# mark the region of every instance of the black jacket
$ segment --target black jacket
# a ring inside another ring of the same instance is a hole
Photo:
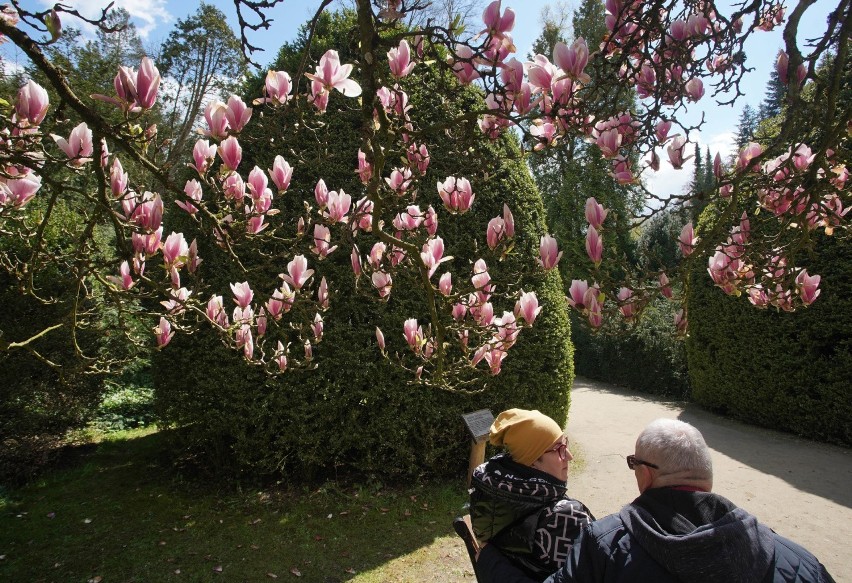
[[[470,512],[474,534],[480,542],[488,542],[500,548],[518,567],[535,580],[541,581],[561,566],[581,528],[594,518],[582,502],[566,497],[566,485],[547,473],[515,462],[508,454],[499,454],[474,470],[470,495]]]
[[[547,583],[591,582],[600,583],[641,582],[670,583],[684,582],[709,583],[833,583],[831,576],[811,553],[758,522],[756,518],[721,496],[710,493],[661,488],[649,490],[619,512],[585,527],[564,566],[548,579]],[[485,580],[500,583],[524,583],[530,581],[497,553],[486,547],[480,556],[478,568]]]

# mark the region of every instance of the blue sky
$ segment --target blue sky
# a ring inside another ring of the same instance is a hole
[[[765,87],[778,50],[782,45],[780,29],[772,32],[756,34],[746,45],[747,65],[756,69],[748,75],[742,88],[746,96],[740,99],[735,106],[720,107],[707,95],[690,109],[686,121],[695,124],[704,113],[706,122],[702,131],[691,134],[690,139],[699,143],[703,149],[708,145],[713,153],[721,152],[723,156],[731,153],[733,133],[740,113],[745,103],[756,108],[763,99]],[[195,11],[198,3],[182,0],[116,0],[115,4],[128,10],[145,42],[152,46],[162,41],[177,20]],[[265,53],[256,53],[254,60],[263,65],[273,58],[282,43],[294,38],[299,26],[311,17],[319,4],[319,0],[286,0],[269,13],[274,20],[271,30],[251,33],[250,42],[265,49]],[[504,6],[511,6],[516,12],[516,23],[513,33],[520,60],[524,60],[541,28],[541,10],[548,4],[555,4],[553,0],[504,0]],[[660,172],[646,175],[646,182],[650,190],[659,195],[679,193],[691,177],[693,168],[688,164],[680,171],[674,170],[664,161]],[[836,4],[830,0],[819,0],[805,14],[800,24],[799,44],[806,55],[805,40],[824,31],[825,16]],[[108,5],[109,0],[65,0],[62,4],[71,5],[87,15],[96,14],[98,8]],[[236,27],[236,16],[233,0],[212,0],[227,16],[232,27]],[[29,0],[23,3],[36,9],[52,5],[54,0]],[[570,10],[579,4],[579,0],[568,0]]]

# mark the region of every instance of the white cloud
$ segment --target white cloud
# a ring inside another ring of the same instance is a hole
[[[173,20],[173,16],[167,9],[167,0],[115,0],[114,8],[123,8],[128,11],[142,39],[147,39],[151,32]],[[102,9],[109,4],[111,0],[66,0],[63,4],[74,9],[87,18],[95,19],[100,17]],[[53,0],[41,0],[42,5],[48,8],[54,5]],[[84,28],[83,23],[74,22],[75,27]]]
[[[675,170],[668,161],[668,155],[663,147],[656,150],[661,160],[659,172],[648,171],[644,174],[646,187],[649,191],[662,198],[684,193],[693,177],[695,165],[693,157],[685,162],[680,170]],[[708,146],[713,159],[718,152],[724,162],[734,153],[734,130],[727,130],[705,136],[700,132],[694,131],[689,134],[690,143],[685,148],[687,155],[694,154],[694,143],[698,144],[703,156]]]

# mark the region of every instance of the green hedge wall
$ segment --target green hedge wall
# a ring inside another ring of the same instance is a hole
[[[205,331],[175,339],[154,361],[156,404],[162,421],[183,428],[183,436],[211,457],[217,467],[257,475],[276,475],[299,482],[354,472],[366,478],[391,479],[422,475],[458,475],[466,467],[469,443],[460,415],[481,407],[495,412],[515,406],[538,408],[563,423],[567,417],[568,393],[573,377],[570,330],[558,273],[542,273],[534,267],[539,238],[545,229],[543,205],[512,137],[493,144],[469,139],[476,124],[460,124],[450,140],[442,129],[425,138],[433,158],[416,204],[434,206],[439,214],[439,234],[445,239],[456,277],[468,277],[472,260],[483,255],[494,278],[521,265],[528,266],[519,286],[537,292],[543,311],[533,328],[524,331],[504,362],[502,374],[489,380],[485,390],[471,395],[412,385],[412,376],[381,357],[375,343],[374,326],[383,328],[390,353],[406,351],[401,326],[407,317],[426,318],[427,312],[413,282],[396,275],[390,301],[381,303],[367,280],[355,285],[349,263],[349,247],[344,245],[320,264],[309,254],[311,266],[333,283],[323,342],[314,349],[315,371],[293,371],[273,379],[249,365]],[[275,201],[283,222],[303,210],[302,199],[312,198],[313,186],[321,176],[332,190],[342,188],[356,200],[364,193],[354,173],[360,126],[359,111],[334,114],[336,95],[316,135],[281,112],[264,111],[254,144],[245,143],[243,165],[269,168],[276,153],[282,153],[296,168],[289,192]],[[435,72],[419,65],[419,73],[407,84],[416,124],[444,119],[480,104],[478,95],[469,91],[458,100],[444,102],[441,93],[427,89],[435,84]],[[489,254],[483,242],[488,220],[500,214],[505,201],[514,212],[517,234],[515,253],[502,262]],[[476,195],[473,211],[455,219],[443,211],[434,184],[449,175],[471,177]],[[228,282],[243,281],[247,275],[233,270],[212,245],[202,245],[206,281],[228,298]],[[258,294],[269,294],[289,258],[282,249],[264,248],[274,261],[246,263]],[[322,19],[313,47],[317,59],[328,46],[345,46],[347,17],[336,15]],[[273,68],[286,70],[293,56],[286,46]],[[375,239],[361,232],[356,241],[362,253],[367,253]],[[268,141],[282,126],[290,129],[270,147]],[[488,179],[473,180],[483,174],[482,161],[489,160]],[[498,314],[512,303],[494,305]],[[299,159],[288,153],[298,149]]]
[[[639,322],[633,327],[627,325],[620,319],[608,320],[599,332],[593,333],[586,321],[577,321],[576,316],[572,315],[572,339],[575,350],[575,371],[580,375],[644,392],[672,397],[678,399],[688,399],[690,394],[689,378],[684,343],[674,335],[673,319],[676,304],[662,298],[657,298],[646,307]]]
[[[729,297],[713,285],[706,271],[706,260],[696,265],[690,275],[688,298],[689,331],[687,354],[694,401],[710,409],[751,423],[788,431],[811,438],[852,445],[852,333],[852,266],[850,259],[850,242],[819,234],[817,240],[815,256],[802,265],[811,274],[821,274],[821,295],[811,306],[789,313],[754,308],[745,297]],[[709,207],[702,215],[698,229],[707,228],[716,211]]]

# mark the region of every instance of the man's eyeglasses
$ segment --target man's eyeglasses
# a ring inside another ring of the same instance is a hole
[[[552,448],[545,451],[544,453],[556,452],[560,460],[563,461],[567,460],[568,456],[568,444],[564,442],[560,442]]]
[[[634,455],[627,455],[626,459],[628,467],[632,470],[638,465],[644,465],[655,469],[659,469],[659,466],[649,462],[639,459]]]

